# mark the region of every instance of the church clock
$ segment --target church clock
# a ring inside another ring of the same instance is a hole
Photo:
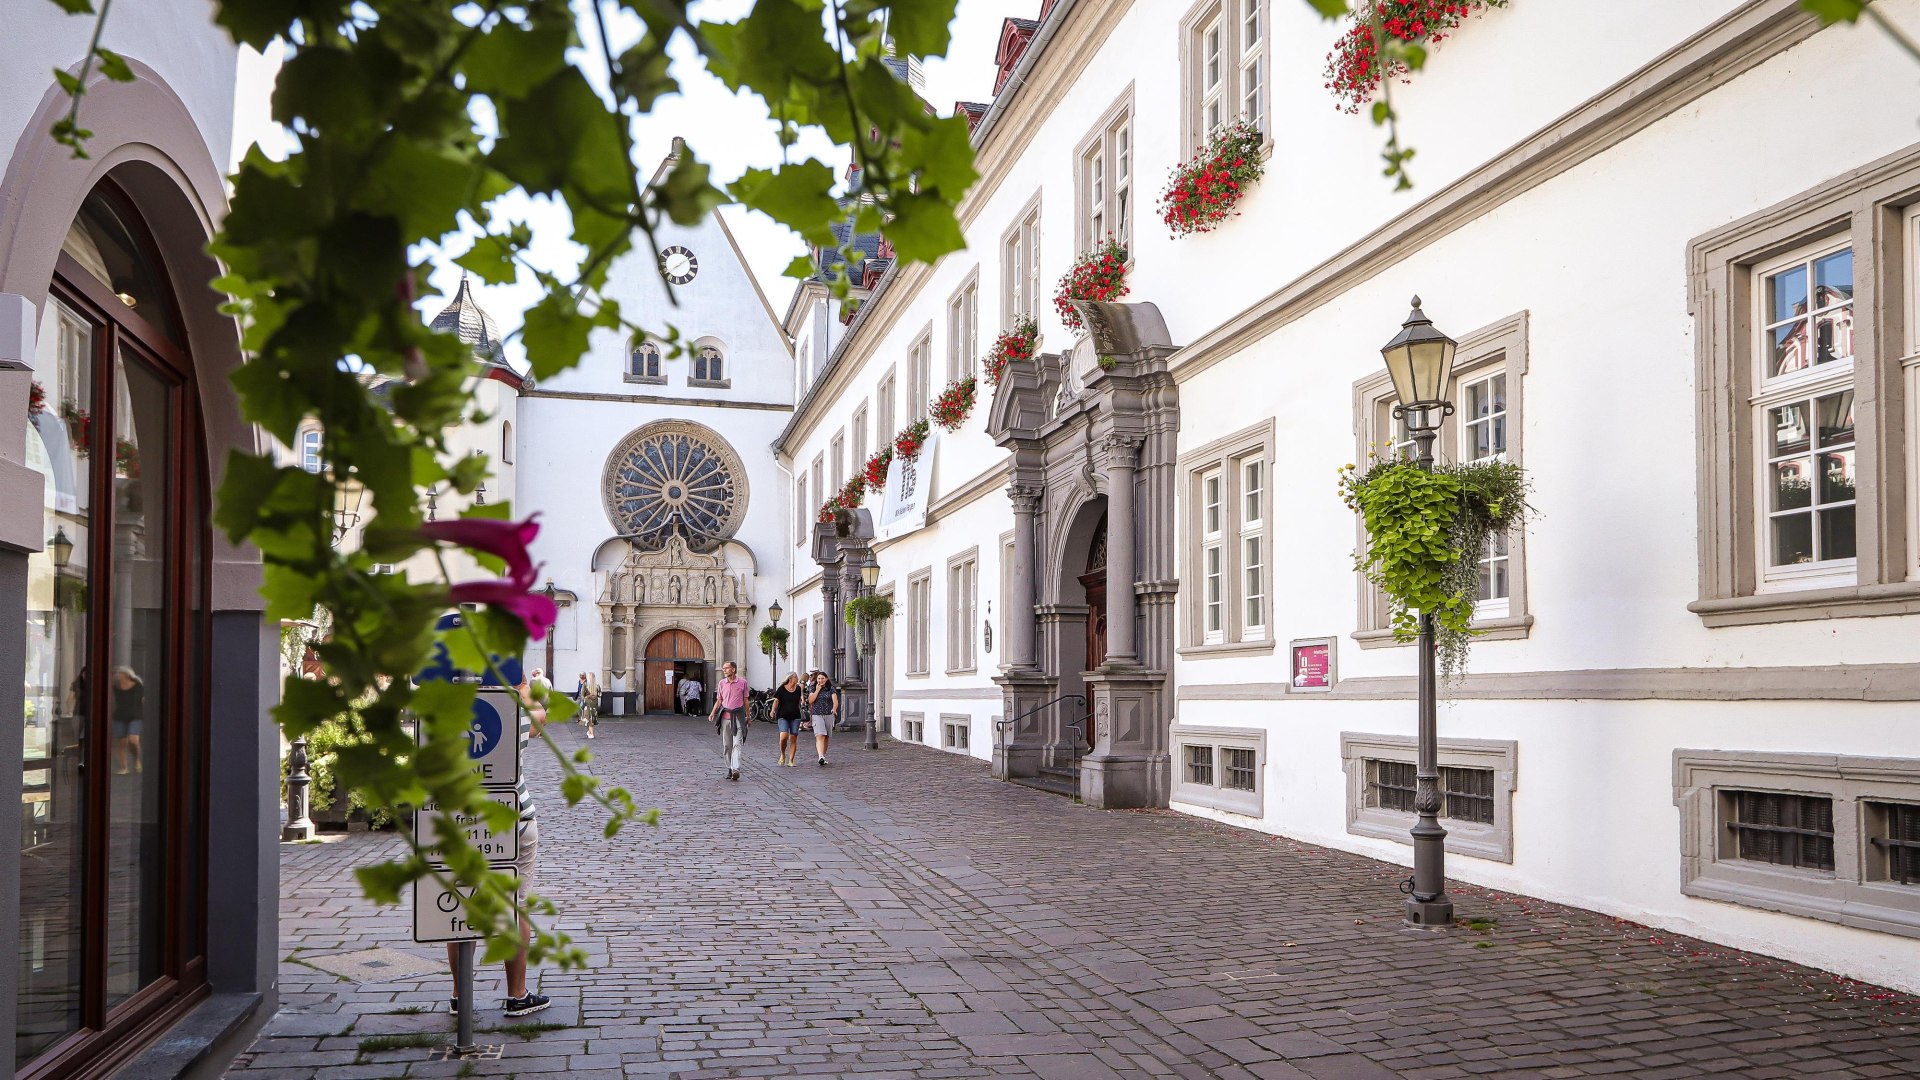
[[[675,285],[685,285],[692,281],[698,273],[698,260],[690,250],[682,246],[674,245],[661,251],[661,263],[663,272],[668,281]]]

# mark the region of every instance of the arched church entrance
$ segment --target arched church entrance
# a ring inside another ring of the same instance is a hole
[[[686,630],[671,628],[660,631],[650,638],[645,648],[644,669],[644,707],[647,713],[674,713],[680,684],[689,678],[698,678],[703,686],[708,684],[705,653],[696,637]]]

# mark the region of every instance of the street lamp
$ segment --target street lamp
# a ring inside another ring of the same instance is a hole
[[[865,748],[871,750],[879,749],[877,733],[877,683],[874,659],[876,643],[873,618],[861,619],[862,629],[860,648],[866,662],[867,710]],[[879,580],[880,570],[876,560],[869,551],[860,569],[864,597],[874,595]]]
[[[364,485],[350,475],[343,478],[335,489],[334,514],[334,541],[337,545],[347,532],[357,524],[360,518],[359,509],[364,493]]]
[[[55,536],[48,541],[47,547],[54,566],[58,569],[64,569],[69,565],[74,545],[70,539],[66,537],[63,527],[57,527]]]
[[[1453,921],[1453,904],[1445,889],[1445,830],[1438,821],[1441,799],[1437,761],[1437,707],[1435,621],[1430,610],[1419,615],[1417,782],[1415,803],[1416,821],[1411,830],[1414,869],[1405,920],[1412,926],[1449,926]],[[1433,445],[1443,419],[1455,411],[1450,396],[1456,343],[1434,327],[1422,310],[1417,295],[1401,330],[1382,350],[1398,402],[1391,415],[1404,423],[1415,444],[1417,466],[1430,471],[1433,464]]]
[[[768,654],[772,671],[772,686],[778,688],[780,684],[777,674],[777,658],[778,646],[777,642],[769,640]],[[775,600],[770,606],[768,612],[772,628],[777,631],[779,627],[780,620],[784,612],[779,602]]]
[[[546,675],[549,687],[558,686],[555,658],[556,635],[550,630],[546,637]],[[552,578],[549,575],[543,593],[550,602],[558,612],[557,590]]]

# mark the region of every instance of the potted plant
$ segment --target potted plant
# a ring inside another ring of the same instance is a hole
[[[939,395],[932,404],[929,411],[930,418],[945,431],[954,432],[966,422],[974,406],[977,392],[976,381],[971,374],[949,384]]]
[[[1054,299],[1056,311],[1064,325],[1076,331],[1082,329],[1082,323],[1073,301],[1111,302],[1125,296],[1130,291],[1126,282],[1128,250],[1110,235],[1092,250],[1078,256],[1059,282]]]
[[[848,626],[858,629],[861,623],[876,624],[890,618],[893,613],[893,602],[891,596],[876,593],[846,601],[844,605],[844,618]]]
[[[1382,40],[1375,37],[1376,25],[1383,36],[1402,44],[1428,49],[1442,41],[1464,21],[1488,8],[1506,7],[1508,0],[1372,0],[1355,8],[1347,17],[1351,22],[1328,57],[1324,75],[1326,87],[1334,93],[1340,110],[1354,114],[1371,101],[1383,78],[1405,79],[1410,71],[1405,61],[1397,57],[1383,58]]]
[[[30,383],[28,410],[28,417],[37,417],[44,411],[46,402],[46,394],[44,386],[40,382],[35,381]]]
[[[784,659],[788,652],[788,643],[790,635],[787,629],[771,625],[762,626],[759,635],[760,651],[769,657],[771,661],[777,658]]]
[[[1263,135],[1255,124],[1243,117],[1217,126],[1193,159],[1176,165],[1160,198],[1162,217],[1174,237],[1207,232],[1238,212],[1236,208],[1246,191],[1264,175],[1264,161],[1261,154]]]
[[[1442,673],[1450,678],[1463,673],[1473,632],[1470,625],[1479,581],[1479,557],[1492,535],[1523,524],[1529,514],[1527,477],[1518,465],[1503,461],[1434,466],[1431,471],[1410,460],[1371,458],[1364,471],[1350,464],[1341,468],[1339,484],[1344,503],[1362,516],[1367,536],[1365,549],[1355,555],[1356,568],[1385,593],[1390,607],[1390,625],[1397,641],[1411,641],[1418,637],[1420,614],[1431,614],[1435,621],[1437,652]]]
[[[862,476],[869,490],[878,493],[883,491],[886,483],[887,474],[894,452],[893,446],[887,446],[872,454],[863,465]]]
[[[1038,332],[1037,322],[1031,315],[1016,315],[1013,327],[999,335],[983,361],[984,370],[991,384],[997,389],[1011,363],[1033,361],[1037,344]]]
[[[920,452],[930,432],[929,419],[921,418],[910,423],[896,435],[893,448],[896,456],[909,460],[916,458]]]

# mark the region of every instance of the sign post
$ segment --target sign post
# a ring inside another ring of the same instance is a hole
[[[497,833],[483,815],[452,814],[431,803],[414,810],[415,836],[432,835],[432,828],[422,829],[436,817],[449,817],[468,842],[485,854],[490,871],[517,878],[519,798],[518,787],[521,775],[519,695],[513,687],[502,685],[499,677],[519,678],[519,659],[492,657],[492,669],[479,676],[454,667],[444,645],[439,645],[429,666],[416,680],[479,683],[467,732],[469,764],[490,799],[513,810],[514,826]],[[466,921],[464,904],[477,885],[457,882],[450,887],[431,876],[414,882],[413,938],[417,942],[455,944],[456,1056],[474,1051],[474,973],[479,933]],[[439,621],[441,631],[459,628],[461,615],[449,614]],[[416,724],[416,740],[423,745],[426,739],[425,726]],[[434,869],[445,872],[445,864],[435,862]]]

